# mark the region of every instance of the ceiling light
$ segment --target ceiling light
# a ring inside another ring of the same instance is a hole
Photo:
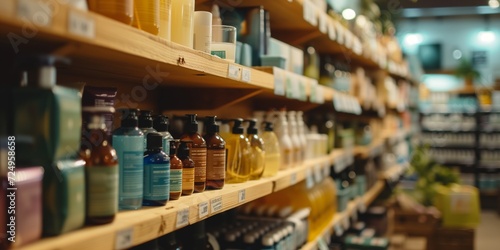
[[[495,39],[495,34],[491,31],[481,31],[480,33],[479,31],[478,37],[479,41],[483,43],[492,43]]]
[[[421,43],[422,43],[423,39],[421,34],[415,33],[407,33],[404,39],[404,43],[411,46],[413,45],[417,45]]]
[[[351,20],[355,18],[356,16],[356,14],[354,10],[349,8],[342,10],[342,15],[344,19],[349,20]]]
[[[497,0],[489,0],[489,1],[488,3],[491,8],[495,9],[499,7],[500,5],[499,1]]]

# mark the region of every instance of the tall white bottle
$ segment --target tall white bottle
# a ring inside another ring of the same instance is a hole
[[[277,116],[275,120],[275,132],[278,138],[280,144],[281,152],[281,159],[282,164],[280,169],[287,169],[293,166],[294,162],[293,152],[294,148],[291,139],[289,135],[289,129],[287,120],[286,115],[286,111],[277,111]]]
[[[306,126],[303,117],[303,112],[301,111],[297,111],[296,114],[297,125],[298,131],[298,136],[302,146],[302,159],[303,161],[306,160],[306,151],[307,145],[306,130]]]
[[[293,154],[294,164],[297,165],[302,163],[302,153],[303,149],[301,141],[298,135],[298,131],[296,117],[296,112],[294,111],[289,111],[287,114],[288,125],[289,131],[289,135],[292,142],[293,148]]]

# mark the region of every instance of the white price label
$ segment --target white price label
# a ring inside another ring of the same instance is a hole
[[[323,177],[320,165],[316,165],[315,167],[314,165],[314,176],[316,183],[320,183],[323,178]]]
[[[282,69],[275,67],[273,68],[274,80],[274,94],[282,96],[285,95],[285,84],[286,78],[285,73]]]
[[[315,182],[314,183],[314,178],[313,176],[310,168],[307,168],[306,171],[306,184],[307,188],[312,188],[314,186]]]
[[[243,68],[242,71],[242,80],[243,82],[247,82],[247,83],[251,82],[251,69],[249,68]]]
[[[222,196],[220,196],[215,198],[210,201],[211,205],[211,213],[215,213],[221,211],[223,207],[222,204]]]
[[[290,185],[293,185],[297,183],[297,173],[292,173],[290,177]]]
[[[59,6],[54,7],[54,6],[51,7],[46,1],[34,0],[19,0],[17,7],[17,14],[18,18],[19,18],[32,23],[39,26],[44,26],[46,27],[51,25],[53,16],[53,9],[59,8]],[[58,3],[54,3],[55,5]]]
[[[328,27],[328,35],[330,39],[330,40],[335,41],[337,36],[336,31],[335,25],[333,20],[329,20],[328,25],[327,23]]]
[[[328,30],[328,18],[327,14],[323,12],[319,12],[319,29],[322,33],[327,34]]]
[[[240,78],[240,76],[241,68],[236,65],[232,64],[229,64],[228,67],[228,77],[234,79],[239,80]]]
[[[176,223],[176,228],[180,228],[188,225],[189,223],[189,208],[185,208],[185,209],[180,210],[177,212]]]
[[[238,203],[241,203],[245,201],[246,197],[246,190],[240,190],[238,194]]]
[[[68,29],[69,33],[80,36],[92,39],[93,38],[95,37],[95,23],[92,17],[86,15],[78,12],[76,11],[71,10],[68,15]]]
[[[133,246],[133,228],[129,228],[127,229],[126,229],[119,231],[116,232],[115,241],[115,249],[126,249]]]
[[[208,216],[209,212],[208,207],[208,202],[202,202],[200,203],[199,203],[198,207],[199,215],[199,219],[201,219],[207,216]]]

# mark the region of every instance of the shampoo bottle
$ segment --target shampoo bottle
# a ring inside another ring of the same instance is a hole
[[[112,140],[112,144],[116,151],[118,157],[119,169],[119,209],[138,209],[141,207],[143,196],[143,173],[144,169],[143,165],[144,143],[144,134],[138,128],[137,109],[126,109],[122,111],[121,126],[113,132]]]
[[[134,11],[135,15],[133,21],[133,26],[145,31],[154,35],[158,35],[160,28],[160,0],[134,0]]]
[[[171,25],[171,41],[192,49],[193,47],[194,18],[195,0],[172,0],[171,4],[172,8]]]
[[[207,177],[206,184],[208,189],[219,189],[223,188],[225,180],[226,162],[226,143],[222,137],[218,134],[219,130],[219,126],[216,122],[216,116],[207,116],[205,122],[206,131],[205,140],[207,144]]]
[[[183,141],[193,141],[190,145],[190,158],[194,161],[195,165],[195,186],[194,192],[202,192],[205,190],[206,180],[207,149],[206,143],[202,136],[198,132],[198,124],[196,120],[196,114],[187,114],[186,116],[187,120],[184,129],[184,133],[180,140]]]
[[[247,138],[251,146],[250,163],[250,179],[253,180],[259,179],[263,174],[265,167],[265,156],[266,154],[264,148],[264,142],[261,137],[258,136],[257,121],[253,119],[249,120],[245,120],[249,123],[247,130]]]
[[[147,206],[160,206],[165,205],[169,198],[170,190],[169,191],[170,179],[170,160],[168,155],[163,150],[163,136],[158,133],[150,133],[147,135],[148,139],[147,149],[144,155],[144,192],[142,205]]]
[[[169,121],[167,117],[163,115],[158,115],[153,121],[153,127],[161,136],[162,134],[162,146],[163,150],[166,155],[170,155],[170,142],[174,140],[173,136],[168,132],[169,126]]]
[[[134,0],[87,0],[88,4],[88,8],[92,11],[129,25],[131,24],[134,16],[133,14]]]
[[[190,149],[189,144],[192,144],[192,141],[181,141],[179,147],[177,151],[177,155],[183,164],[182,181],[182,195],[191,195],[194,191],[195,168],[195,164],[193,160],[189,157],[190,153]]]
[[[298,133],[298,129],[296,119],[296,112],[294,111],[290,111],[287,113],[288,121],[289,133],[293,146],[294,150],[293,153],[294,163],[298,165],[302,162],[302,157],[304,150],[304,145],[302,145],[302,142],[299,137]]]
[[[150,111],[145,110],[141,110],[140,113],[138,120],[138,125],[139,129],[141,129],[144,135],[144,150],[148,149],[147,148],[147,135],[150,133],[154,133],[158,132],[153,128],[153,123],[152,112]]]
[[[291,140],[289,134],[289,130],[288,123],[286,117],[286,111],[279,111],[276,120],[275,132],[278,138],[280,143],[281,153],[281,169],[285,169],[290,168],[293,164],[294,160],[293,153],[294,148]]]
[[[227,156],[226,183],[240,183],[244,182],[248,180],[250,176],[250,163],[249,165],[251,148],[248,139],[243,135],[244,131],[242,124],[242,119],[238,118],[233,121],[233,125],[231,133],[226,140]]]
[[[110,144],[107,139],[106,130],[105,117],[95,112],[88,124],[90,148],[86,149],[84,154],[86,179],[86,219],[88,224],[104,224],[112,222],[118,210],[118,162],[115,149]],[[100,109],[88,107],[84,109],[88,112],[97,111]]]
[[[264,122],[264,131],[262,134],[262,138],[264,142],[265,156],[265,166],[263,176],[266,177],[274,176],[277,173],[281,166],[281,151],[279,142],[277,137],[273,130],[273,124],[270,122]]]
[[[179,144],[179,140],[171,140],[170,143],[170,151],[169,149],[170,163],[171,167],[170,168],[170,200],[176,200],[180,198],[182,191],[183,166],[182,162],[177,156],[177,147]]]

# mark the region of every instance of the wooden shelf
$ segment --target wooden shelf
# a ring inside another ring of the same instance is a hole
[[[355,146],[354,149],[354,154],[356,157],[367,158],[372,158],[378,156],[383,152],[383,148],[385,141],[386,138],[383,136],[374,139],[370,145],[364,146]]]

